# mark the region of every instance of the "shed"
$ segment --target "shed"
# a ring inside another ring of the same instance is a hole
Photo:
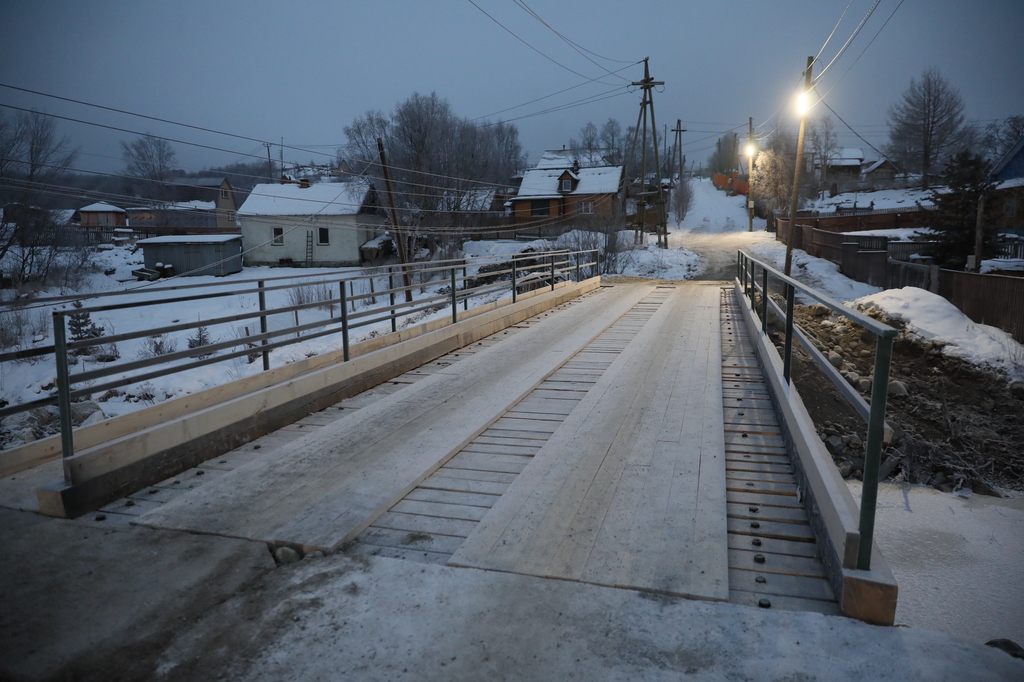
[[[243,266],[242,259],[242,235],[191,235],[189,236],[166,236],[144,239],[137,242],[143,249],[145,266],[147,270],[159,271],[167,266],[172,266],[175,274],[190,276],[223,276],[241,271]]]

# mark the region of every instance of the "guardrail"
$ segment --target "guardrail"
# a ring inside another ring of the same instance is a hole
[[[794,337],[867,423],[867,434],[859,524],[860,538],[856,568],[870,571],[880,457],[886,434],[885,415],[893,339],[899,331],[810,288],[740,250],[737,257],[737,278],[761,322],[762,333],[766,333],[769,309],[785,322],[785,339],[783,349],[783,377],[787,386],[792,384],[792,353]],[[874,366],[870,405],[858,394],[793,322],[797,290],[876,335]],[[784,311],[769,293],[773,285],[784,287],[785,305]]]
[[[50,404],[59,406],[62,457],[75,455],[71,401],[97,393],[245,356],[252,360],[262,355],[264,372],[270,369],[269,352],[324,336],[340,334],[344,361],[349,361],[349,339],[352,330],[388,322],[392,333],[397,332],[400,318],[450,307],[452,324],[458,321],[459,302],[466,311],[474,297],[510,290],[513,304],[522,290],[549,286],[554,291],[557,282],[594,276],[600,270],[600,253],[596,250],[560,250],[438,261],[407,266],[392,266],[387,274],[362,274],[354,276],[351,271],[322,272],[296,284],[296,275],[269,278],[146,288],[138,297],[157,294],[164,297],[52,311],[54,344],[0,354],[0,362],[33,358],[53,354],[56,367],[56,395],[0,408],[0,418]],[[73,315],[132,309],[254,294],[258,296],[259,310],[192,322],[168,325],[144,330],[68,341],[67,318]],[[222,341],[155,356],[116,363],[71,374],[68,354],[84,349],[247,320],[259,320],[259,333]],[[297,290],[326,284],[338,286],[336,298],[271,308],[267,306],[267,292]],[[340,317],[298,324],[299,311],[336,305],[340,306]],[[58,304],[76,300],[131,295],[130,290],[32,300],[32,304]],[[297,324],[268,331],[267,317],[294,313]],[[448,291],[413,300],[412,291],[431,285],[447,286]],[[375,300],[386,296],[388,304],[355,312],[355,302]],[[421,284],[393,286],[407,272],[421,278]],[[354,283],[370,279],[369,293],[354,294]],[[468,268],[496,264],[500,268],[468,275]],[[389,277],[389,288],[374,291],[373,280]],[[491,281],[471,287],[471,281],[486,278]],[[215,290],[194,294],[185,291],[198,288]],[[396,303],[396,295],[405,295],[406,301]],[[184,294],[166,298],[168,292],[180,292]]]

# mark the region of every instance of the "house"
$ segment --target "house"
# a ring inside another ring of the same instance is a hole
[[[359,178],[348,182],[307,184],[257,184],[237,213],[246,250],[246,265],[283,265],[292,264],[322,267],[333,267],[358,264],[360,260],[360,246],[376,235],[384,221],[377,194],[372,184]]]
[[[597,216],[610,217],[616,213],[623,184],[624,166],[564,167],[538,167],[525,172],[518,194],[510,199],[512,217],[518,220],[527,221],[542,218]]]
[[[891,185],[899,172],[898,168],[888,159],[880,159],[876,161],[864,163],[861,167],[861,179],[872,182],[879,187],[887,187]]]
[[[840,148],[837,153],[828,159],[826,174],[828,180],[834,182],[856,181],[860,179],[861,171],[864,161],[864,154],[862,150],[857,148]],[[820,157],[816,162],[816,167],[821,167]]]
[[[169,275],[202,276],[222,276],[242,271],[243,266],[242,255],[242,236],[235,234],[225,235],[200,235],[164,236],[140,240],[136,243],[143,248],[144,265],[147,270]]]
[[[80,224],[88,243],[111,243],[115,235],[115,230],[122,230],[127,227],[126,213],[124,209],[103,202],[99,202],[80,208],[77,212]]]
[[[1012,231],[1024,236],[1024,136],[993,166],[989,177],[998,183],[996,187],[994,215],[1001,230]]]
[[[237,232],[236,214],[238,207],[235,191],[228,180],[222,177],[213,178],[176,178],[166,184],[165,193],[170,202],[191,202],[196,201],[213,203],[216,217],[216,230],[225,233],[233,231]]]
[[[213,201],[192,200],[192,201],[159,204],[151,206],[126,209],[129,226],[138,234],[151,237],[173,235],[228,234],[241,234],[236,220],[226,221],[221,219],[224,214],[223,209],[218,209],[217,203]],[[236,213],[230,210],[232,216]]]

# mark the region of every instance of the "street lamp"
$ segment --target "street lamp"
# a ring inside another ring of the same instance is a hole
[[[794,179],[789,220],[789,232],[786,242],[786,252],[784,274],[788,276],[791,274],[793,247],[799,233],[796,227],[796,216],[799,199],[799,189],[803,159],[806,122],[806,115],[808,108],[807,94],[812,85],[812,78],[811,74],[814,57],[808,57],[806,69],[803,75],[805,79],[803,92],[798,97],[797,106],[800,117],[800,123],[797,146],[797,154],[794,172]]]

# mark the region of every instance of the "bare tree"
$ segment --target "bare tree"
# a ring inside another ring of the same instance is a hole
[[[578,151],[586,151],[591,160],[593,159],[599,147],[599,132],[595,124],[589,121],[580,129],[580,138]]]
[[[136,179],[133,184],[142,194],[154,199],[167,199],[166,183],[169,179],[177,161],[174,149],[167,141],[147,133],[128,143],[121,140],[122,156],[126,163],[126,174]]]
[[[677,227],[679,227],[687,214],[692,204],[693,198],[693,191],[690,179],[680,177],[675,188],[672,192],[671,201],[671,206],[675,215]]]
[[[985,156],[993,161],[999,161],[1024,135],[1024,115],[1013,115],[999,121],[990,123],[986,126],[982,135],[980,147]]]
[[[964,103],[957,89],[944,79],[936,69],[926,69],[919,81],[914,78],[900,100],[889,108],[889,142],[885,151],[904,171],[922,173],[922,187],[928,188],[932,174],[939,168],[949,154],[961,147],[964,119]]]
[[[827,115],[812,122],[809,131],[811,146],[817,156],[821,161],[821,184],[826,187],[828,183],[828,170],[831,162],[839,156],[840,152],[839,140],[831,116]]]
[[[5,212],[4,223],[0,232],[0,261],[17,244],[21,250],[19,259],[21,275],[26,278],[33,274],[32,267],[36,260],[38,248],[53,248],[67,231],[63,222],[47,209],[53,203],[48,200],[54,193],[54,183],[67,173],[78,152],[68,137],[59,133],[54,119],[39,111],[19,112],[12,123],[6,120],[0,121],[0,149],[4,154],[5,160],[0,168],[6,192],[11,203]]]
[[[615,118],[609,118],[602,126],[600,132],[600,144],[606,150],[609,157],[608,161],[614,165],[621,163],[624,156],[623,148],[625,141],[621,124]]]
[[[796,140],[791,131],[780,129],[763,144],[763,150],[756,157],[753,177],[751,181],[751,192],[754,199],[766,207],[769,212],[774,212],[788,207],[791,199],[794,174],[794,165],[796,154]]]

